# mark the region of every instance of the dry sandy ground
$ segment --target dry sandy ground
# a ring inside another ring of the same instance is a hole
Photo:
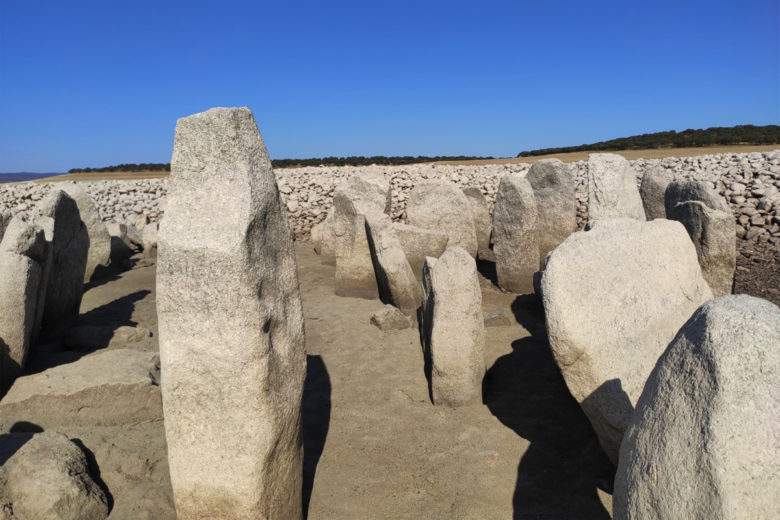
[[[333,266],[322,265],[308,243],[299,243],[297,249],[306,325],[308,363],[303,408],[305,462],[304,491],[309,520],[424,519],[610,519],[611,497],[601,489],[609,489],[613,470],[600,448],[583,413],[569,394],[552,359],[544,335],[542,310],[534,300],[502,293],[483,277],[484,308],[504,311],[507,325],[487,328],[486,368],[482,401],[456,410],[433,406],[429,400],[418,333],[415,329],[384,333],[368,323],[372,312],[382,307],[379,302],[333,296]],[[174,519],[161,420],[119,428],[64,431],[79,440],[94,454],[102,480],[113,493],[112,519]],[[150,342],[132,348],[156,349],[156,331],[154,266],[135,268],[93,285],[84,297],[81,321],[92,324],[141,325],[155,332]],[[34,369],[68,360],[45,354],[33,361]]]

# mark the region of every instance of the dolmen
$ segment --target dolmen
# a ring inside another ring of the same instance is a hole
[[[248,108],[216,108],[180,119],[176,126],[167,207],[158,235],[157,290],[162,397],[171,482],[178,519],[301,519],[302,458],[300,405],[306,368],[303,317],[292,238],[268,155],[252,114]]]
[[[622,437],[645,382],[658,358],[680,328],[700,305],[713,296],[701,272],[695,250],[682,224],[667,220],[642,221],[636,218],[600,219],[591,224],[589,230],[574,233],[550,254],[541,282],[547,331],[553,356],[573,397],[580,403],[607,455],[616,463]]]

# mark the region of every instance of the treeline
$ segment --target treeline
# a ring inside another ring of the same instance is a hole
[[[272,160],[273,167],[278,168],[308,166],[359,166],[375,164],[380,165],[401,165],[427,162],[490,159],[493,157],[461,156],[374,156],[369,157],[361,156],[351,156],[349,157],[330,157],[299,159],[280,159]],[[114,172],[123,171],[127,172],[170,171],[170,163],[127,163],[96,168],[72,168],[67,173],[98,172]]]
[[[747,125],[739,125],[732,127],[715,127],[704,129],[688,129],[680,132],[668,131],[644,134],[575,146],[540,149],[520,152],[517,157],[521,157],[583,151],[611,151],[637,149],[700,147],[709,146],[743,144],[754,145],[780,143],[780,125],[767,125],[763,126]]]

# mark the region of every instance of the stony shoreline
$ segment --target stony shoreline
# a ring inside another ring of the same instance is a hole
[[[399,166],[321,167],[284,168],[275,171],[283,200],[287,206],[290,225],[296,240],[308,239],[312,226],[324,220],[331,205],[335,186],[351,175],[362,172],[379,172],[389,178],[392,194],[391,217],[397,221],[404,221],[406,204],[411,189],[418,183],[436,179],[446,179],[462,187],[476,187],[483,193],[492,209],[500,179],[509,172],[527,173],[531,164],[524,163],[500,165],[450,165],[430,163]],[[660,167],[673,178],[708,181],[728,201],[738,224],[737,233],[742,242],[740,249],[746,248],[744,242],[763,245],[780,252],[780,149],[770,152],[732,153],[686,157],[669,157],[661,159],[637,159],[630,162],[637,174],[637,182],[648,169]],[[146,215],[151,222],[159,221],[164,212],[168,179],[144,179],[140,180],[86,182],[82,183],[96,202],[102,218],[108,222],[134,221],[138,215]],[[49,190],[52,184],[25,182],[0,186],[0,208],[14,213],[30,211]],[[578,210],[578,226],[582,227],[587,219],[587,161],[570,162],[575,179]]]

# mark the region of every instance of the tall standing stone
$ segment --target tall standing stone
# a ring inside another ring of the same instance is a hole
[[[730,208],[726,200],[707,183],[703,181],[673,181],[667,187],[665,194],[665,207],[667,218],[671,218],[674,212],[674,209],[677,204],[689,201],[700,201],[710,208],[716,210],[730,213]]]
[[[449,236],[448,246],[462,246],[472,257],[476,257],[478,247],[474,221],[470,204],[467,197],[454,183],[446,182],[430,182],[416,185],[411,191],[406,207],[407,220],[409,224],[424,228],[445,232]]]
[[[446,249],[449,238],[446,234],[436,230],[420,228],[416,226],[395,222],[391,225],[399,241],[409,263],[416,278],[421,280],[422,276],[422,268],[427,257],[431,257],[438,258]]]
[[[780,440],[778,436],[780,365],[780,309],[768,301],[740,295],[724,297],[705,303],[682,328],[657,362],[645,385],[622,444],[615,483],[614,510],[616,519],[650,519],[667,520],[690,518],[721,520],[732,519],[775,519],[780,517],[778,494],[780,483]]]
[[[334,207],[331,206],[324,220],[311,228],[311,240],[314,247],[315,253],[322,256],[322,263],[328,265],[335,265],[335,236],[333,230]]]
[[[300,430],[300,406],[305,370],[303,318],[292,239],[267,152],[249,108],[216,108],[178,120],[176,127],[168,201],[159,234],[157,292],[163,405],[171,480],[178,519],[301,519],[302,456]]]
[[[45,233],[51,252],[50,267],[42,318],[42,335],[47,336],[57,336],[63,334],[78,317],[83,293],[83,287],[89,244],[89,235],[80,215],[79,209],[75,201],[65,192],[59,189],[50,191],[37,208],[42,217],[49,217],[53,222],[50,232]]]
[[[694,247],[680,223],[667,220],[640,221],[632,219],[607,219],[593,222],[590,230],[573,234],[549,255],[541,283],[547,330],[553,356],[573,396],[581,405],[608,456],[616,463],[622,437],[642,388],[656,361],[679,329],[699,306],[713,296],[698,265]]]
[[[367,236],[365,216],[361,214],[356,214],[353,219],[353,224],[346,241],[346,247],[340,247],[339,255],[336,259],[335,284],[335,294],[340,296],[370,299],[379,298],[377,284]]]
[[[479,397],[485,370],[484,352],[485,336],[484,318],[482,312],[482,299],[475,262],[465,250],[457,246],[448,248],[439,259],[428,258],[423,269],[423,281],[425,296],[421,321],[423,345],[430,363],[431,396],[434,403],[450,406],[461,406]]]
[[[492,229],[492,219],[488,205],[484,195],[478,188],[474,187],[464,188],[463,192],[466,196],[471,208],[473,217],[478,249],[477,256],[483,260],[494,260],[490,244]]]
[[[588,217],[590,222],[602,219],[624,217],[646,221],[642,200],[637,185],[636,173],[627,160],[620,155],[605,153],[594,153],[589,155],[588,162]]]
[[[533,190],[528,180],[515,173],[509,173],[502,178],[499,185],[493,212],[493,250],[495,254],[498,285],[505,290],[522,294],[533,293],[533,278],[540,266],[538,223],[538,210]]]
[[[101,272],[110,265],[111,245],[111,237],[105,224],[101,218],[96,205],[88,192],[75,183],[64,183],[61,188],[73,198],[78,206],[80,216],[86,228],[89,238],[89,247],[84,280],[88,282],[94,278],[101,276]]]
[[[646,219],[651,220],[661,218],[666,218],[665,201],[665,195],[666,189],[671,181],[671,175],[666,172],[667,171],[658,164],[647,169],[641,178],[640,189],[640,193],[645,213]]]
[[[526,176],[535,194],[538,217],[539,255],[542,260],[571,234],[577,230],[576,218],[577,214],[577,202],[575,194],[575,186],[569,165],[557,159],[543,159],[533,164]]]
[[[0,246],[0,396],[4,395],[10,386],[23,369],[29,352],[37,318],[37,307],[46,258],[46,245],[43,230],[17,216],[9,224]]]

